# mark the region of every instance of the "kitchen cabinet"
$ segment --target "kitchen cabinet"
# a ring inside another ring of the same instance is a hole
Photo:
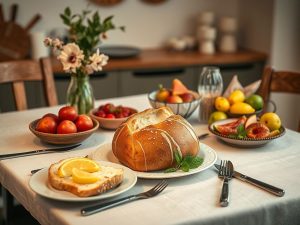
[[[165,87],[170,87],[173,79],[177,78],[181,80],[185,85],[191,89],[196,90],[196,73],[197,69],[194,67],[181,67],[177,68],[158,68],[142,69],[130,71],[126,71],[122,72],[122,74],[119,78],[120,82],[119,83],[119,96],[133,95],[135,94],[148,93],[158,88],[159,84],[161,84]]]
[[[157,88],[160,83],[167,87],[171,86],[171,81],[175,78],[181,79],[190,89],[197,90],[198,78],[203,67],[208,65],[220,67],[224,83],[224,87],[226,87],[234,75],[237,75],[242,85],[246,85],[260,79],[262,71],[267,59],[267,55],[263,53],[246,49],[242,49],[235,53],[222,53],[218,52],[213,55],[203,55],[196,51],[189,51],[183,52],[175,51],[171,51],[163,49],[147,49],[142,51],[140,55],[136,57],[117,59],[110,59],[108,64],[104,69],[108,74],[108,78],[111,73],[118,74],[117,79],[117,95],[119,96],[146,93]],[[53,68],[54,72],[62,72],[60,63],[56,60],[53,60]],[[115,84],[110,84],[114,86]]]
[[[101,99],[113,97],[117,97],[118,95],[118,78],[119,74],[111,71],[112,72],[102,72],[91,75],[90,76],[90,82],[92,86],[94,93],[95,100],[96,99]],[[69,83],[70,83],[70,75],[61,73],[57,74],[55,74],[55,82],[57,93],[58,100],[59,104],[63,104],[66,103],[66,95]]]
[[[147,93],[158,88],[158,84],[162,84],[166,87],[170,87],[172,81],[175,77],[183,81],[187,87],[193,90],[197,90],[197,85],[199,76],[203,67],[208,65],[220,67],[225,89],[234,75],[238,75],[239,80],[244,86],[260,79],[263,68],[267,60],[267,55],[263,53],[255,51],[243,49],[235,53],[217,53],[213,55],[203,55],[196,51],[179,52],[162,49],[147,49],[142,51],[140,55],[136,57],[117,59],[110,59],[108,65],[104,67],[104,71],[97,74],[90,75],[91,83],[94,90],[95,98],[98,99]],[[55,80],[58,98],[60,104],[64,104],[68,85],[70,81],[69,75],[63,73],[62,67],[56,58],[52,58],[52,65],[55,76]],[[25,84],[28,91],[28,103],[30,108],[45,106],[43,99],[41,85],[36,83],[32,84]],[[9,94],[10,88],[6,85],[0,85],[0,109],[2,112],[14,110],[13,97]]]

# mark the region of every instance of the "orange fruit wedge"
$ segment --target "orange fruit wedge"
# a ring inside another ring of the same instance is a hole
[[[175,95],[180,95],[185,93],[189,93],[190,92],[186,86],[178,79],[174,79],[172,83],[172,94]]]
[[[75,167],[75,168],[72,169],[72,179],[75,183],[82,184],[89,184],[97,182],[99,179],[100,181],[100,177],[96,176],[92,173],[87,172],[79,169]]]
[[[85,171],[86,172],[90,172],[90,173],[99,171],[100,169],[100,167],[98,163],[90,159],[86,158],[71,158],[62,163],[58,169],[58,171],[57,173],[59,177],[64,177],[71,176],[73,173],[73,168],[74,168]]]

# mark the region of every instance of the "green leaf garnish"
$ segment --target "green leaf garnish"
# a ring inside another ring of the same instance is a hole
[[[194,169],[199,167],[203,162],[203,158],[202,158],[198,156],[194,156],[188,155],[182,158],[182,157],[180,154],[178,148],[175,152],[174,150],[174,156],[176,163],[176,167],[172,167],[167,169],[164,171],[165,173],[176,172],[177,170],[181,170],[185,172],[189,172],[190,169]]]
[[[178,150],[177,149],[174,153],[174,156],[177,164],[180,164],[182,160],[182,156],[180,155]]]
[[[241,139],[246,137],[247,133],[244,127],[244,124],[240,124],[237,128],[237,138]]]

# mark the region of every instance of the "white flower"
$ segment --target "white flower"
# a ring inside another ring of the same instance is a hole
[[[55,51],[56,50],[58,49],[58,50],[62,49],[63,43],[62,41],[57,38],[56,37],[53,41],[52,39],[52,45]]]
[[[81,65],[84,58],[83,52],[84,51],[80,50],[79,46],[74,43],[70,43],[63,46],[59,56],[58,55],[58,60],[60,60],[63,66],[63,70],[67,72],[71,72],[75,73],[77,68],[79,68]]]
[[[95,53],[91,56],[89,57],[90,63],[90,64],[86,66],[88,67],[90,67],[94,70],[92,71],[101,71],[103,66],[105,66],[106,65],[109,58],[108,56],[104,54],[100,54],[99,49],[97,49],[96,53]]]
[[[92,65],[86,65],[84,69],[84,70],[86,73],[87,74],[92,74],[94,71],[92,67],[90,66]]]
[[[44,45],[47,46],[52,46],[52,44],[53,40],[49,37],[46,37],[44,41]]]

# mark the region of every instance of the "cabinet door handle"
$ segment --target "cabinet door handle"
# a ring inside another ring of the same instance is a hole
[[[235,64],[233,65],[218,65],[218,66],[221,70],[221,72],[224,71],[241,70],[246,70],[253,69],[254,65],[255,64]]]
[[[54,74],[55,80],[63,80],[61,81],[68,80],[69,82],[70,78],[70,75],[68,74],[62,73],[58,73],[60,74]],[[107,77],[108,75],[108,73],[104,73],[102,72],[100,73],[96,73],[91,76],[90,77],[91,80],[100,78],[102,79]]]
[[[185,70],[182,68],[176,69],[158,70],[153,70],[141,71],[137,71],[133,72],[133,76],[140,77],[145,77],[162,76],[173,76],[174,74],[178,75],[183,74]]]

